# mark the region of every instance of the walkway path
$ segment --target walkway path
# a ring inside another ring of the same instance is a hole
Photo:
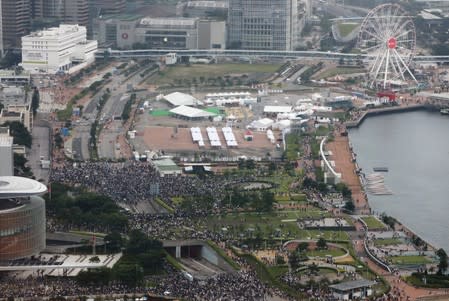
[[[352,162],[352,158],[351,151],[349,147],[349,140],[347,136],[341,136],[336,134],[334,141],[328,142],[325,147],[327,150],[332,152],[331,160],[335,161],[335,171],[342,174],[342,181],[351,189],[355,207],[356,207],[356,213],[361,214],[370,214],[370,208],[365,194],[363,190],[358,176],[355,171],[356,167],[354,162]]]

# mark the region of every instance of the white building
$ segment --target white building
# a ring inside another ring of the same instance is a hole
[[[97,41],[87,40],[87,32],[86,27],[75,25],[60,25],[59,27],[55,27],[40,31],[34,32],[29,35],[22,37],[22,67],[26,70],[34,73],[37,72],[55,73],[60,72],[74,72],[86,66],[94,61],[97,48]]]
[[[12,176],[14,175],[13,164],[13,138],[8,135],[0,135],[0,159],[1,157],[0,164],[0,176]]]

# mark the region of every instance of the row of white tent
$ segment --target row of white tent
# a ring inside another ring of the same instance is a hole
[[[221,142],[218,133],[217,129],[214,127],[207,127],[206,130],[210,144],[214,147],[221,147]],[[231,127],[223,127],[222,130],[224,136],[228,147],[234,147],[238,146],[238,144],[234,134]],[[193,142],[197,142],[200,147],[204,147],[204,140],[201,131],[200,127],[192,127],[190,129]]]
[[[204,147],[205,146],[204,141],[202,136],[201,131],[199,127],[193,127],[189,130],[191,131],[192,139],[195,143],[196,141],[200,147]]]
[[[236,140],[233,132],[231,127],[225,127],[221,129],[225,138],[226,142],[229,147],[234,147],[238,146],[238,144]]]

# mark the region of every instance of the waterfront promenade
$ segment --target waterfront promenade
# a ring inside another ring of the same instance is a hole
[[[358,127],[364,120],[366,118],[370,116],[395,113],[409,112],[413,111],[430,109],[432,105],[418,104],[413,104],[409,105],[405,105],[390,107],[378,108],[374,109],[370,109],[366,111],[361,111],[359,115],[357,115],[355,119],[345,122],[346,128],[351,128]]]
[[[370,209],[366,195],[361,185],[359,177],[356,172],[356,165],[352,158],[352,152],[350,148],[349,140],[348,136],[341,136],[340,133],[335,133],[335,137],[334,140],[327,143],[325,148],[332,153],[330,160],[335,162],[335,171],[342,174],[341,181],[347,185],[352,192],[352,196],[357,214],[370,214]]]

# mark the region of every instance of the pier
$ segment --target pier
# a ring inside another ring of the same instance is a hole
[[[346,128],[357,128],[367,117],[372,116],[388,114],[397,113],[410,112],[420,110],[432,110],[435,108],[431,105],[423,104],[416,104],[414,105],[390,107],[373,109],[369,109],[369,110],[364,112],[357,120],[349,121],[345,123]]]

